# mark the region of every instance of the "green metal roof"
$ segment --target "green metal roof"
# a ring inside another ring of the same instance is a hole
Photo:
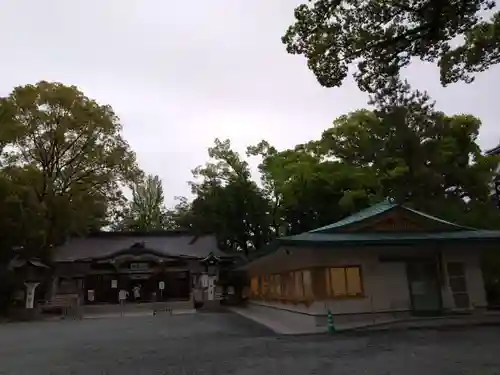
[[[454,227],[457,229],[463,229],[474,230],[472,228],[461,226],[451,222],[446,221],[428,214],[415,210],[405,206],[394,203],[389,200],[385,200],[342,219],[332,224],[309,231],[308,233],[328,233],[337,232],[337,230],[379,215],[387,212],[397,207],[431,220],[450,226]]]
[[[320,232],[327,232],[339,228],[347,226],[354,223],[362,221],[388,211],[392,209],[398,205],[389,201],[388,199],[377,204],[371,206],[358,212],[344,218],[332,224],[312,230],[311,229],[310,233]]]
[[[316,233],[308,232],[293,236],[278,238],[279,245],[297,246],[318,245],[346,245],[393,244],[391,245],[404,244],[415,244],[421,242],[438,242],[445,241],[449,242],[458,241],[465,241],[486,242],[496,241],[500,242],[500,231],[478,230],[466,230],[462,231],[440,232],[407,233],[389,232],[367,233],[358,232],[354,233]]]
[[[461,244],[466,243],[473,249],[470,245],[487,243],[500,245],[500,231],[480,230],[458,225],[410,208],[386,200],[356,213],[330,225],[297,235],[279,238],[266,246],[266,250],[259,254],[262,258],[266,258],[281,246],[306,247],[310,246],[321,247],[352,246],[353,248],[372,245],[382,245],[387,246],[408,245],[447,243]],[[403,209],[426,218],[460,230],[433,232],[343,232],[340,229],[387,212],[397,207]],[[250,259],[248,264],[256,261],[259,257]]]
[[[404,206],[399,206],[408,211],[426,218],[446,225],[455,227],[455,228],[474,231],[478,229],[470,227],[460,225],[452,222],[441,219],[435,216],[430,215],[425,213],[421,211],[415,210],[411,208]]]

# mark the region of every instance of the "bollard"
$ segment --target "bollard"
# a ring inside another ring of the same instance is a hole
[[[333,315],[329,309],[328,308],[327,315],[327,328],[329,333],[333,333],[336,332],[333,320]]]

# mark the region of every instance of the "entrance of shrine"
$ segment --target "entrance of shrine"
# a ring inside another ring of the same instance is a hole
[[[85,303],[119,303],[118,295],[120,290],[126,290],[126,301],[131,303],[158,302],[180,300],[186,300],[190,298],[190,276],[188,271],[176,271],[174,272],[166,272],[158,274],[147,273],[95,275],[88,275],[84,281],[84,288],[87,292],[85,296]]]

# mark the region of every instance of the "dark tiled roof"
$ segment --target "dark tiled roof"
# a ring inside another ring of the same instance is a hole
[[[39,268],[50,268],[40,260],[36,258],[25,259],[18,256],[15,256],[10,262],[8,267],[10,270],[30,265]]]
[[[144,249],[144,251],[150,250],[156,254],[168,256],[179,256],[199,258],[201,259],[207,257],[211,252],[218,257],[227,255],[217,248],[215,236],[207,235],[198,237],[184,232],[128,233],[112,232],[98,232],[87,237],[73,238],[69,240],[64,244],[54,249],[54,261],[59,262],[85,260],[89,260],[97,258],[102,258],[129,250],[137,253]],[[138,248],[137,244],[142,244]]]

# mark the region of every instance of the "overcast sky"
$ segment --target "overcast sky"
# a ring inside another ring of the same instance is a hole
[[[0,33],[2,37],[2,60],[0,72],[0,96],[7,95],[14,86],[46,80],[76,85],[88,96],[113,107],[122,120],[125,137],[136,152],[141,166],[146,172],[160,175],[163,180],[167,204],[173,204],[173,197],[190,193],[186,181],[191,179],[191,169],[207,160],[207,149],[215,138],[230,138],[237,150],[243,152],[246,146],[265,139],[280,148],[290,147],[320,136],[336,117],[366,105],[367,98],[350,80],[340,88],[326,89],[319,86],[302,57],[287,54],[280,38],[293,19],[293,9],[301,0],[199,0],[184,1],[164,0],[0,0]],[[416,88],[428,90],[440,109],[448,114],[471,113],[484,121],[479,142],[483,148],[494,147],[500,139],[500,94],[500,66],[481,74],[472,85],[455,84],[447,88],[440,87],[437,68],[416,63],[407,71],[409,80]]]

